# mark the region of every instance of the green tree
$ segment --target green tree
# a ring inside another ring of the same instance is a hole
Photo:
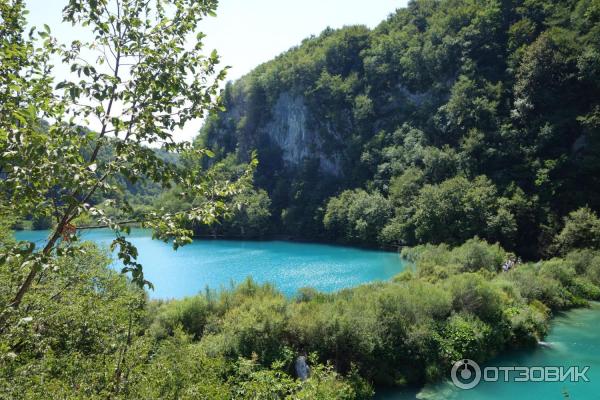
[[[471,180],[461,176],[457,176],[438,185],[424,185],[415,201],[415,211],[410,221],[414,228],[415,238],[419,243],[439,243],[443,242],[454,244],[464,241],[476,235],[480,235],[490,240],[510,240],[516,232],[516,223],[511,212],[502,207],[496,187],[487,177],[481,176]]]
[[[224,222],[224,229],[228,231],[233,235],[238,235],[244,237],[260,238],[266,234],[269,228],[269,223],[271,216],[270,208],[271,201],[266,191],[260,189],[258,190],[247,190],[234,196],[232,201],[235,205],[233,208],[232,216]]]
[[[225,76],[225,70],[216,70],[219,59],[215,51],[207,57],[201,54],[203,34],[197,31],[198,24],[205,16],[213,14],[217,4],[215,0],[197,1],[188,0],[157,3],[139,0],[90,2],[71,0],[63,10],[65,22],[87,27],[94,34],[91,42],[76,40],[64,46],[52,36],[48,26],[38,33],[39,40],[21,35],[25,25],[23,1],[5,1],[1,7],[5,45],[1,47],[2,68],[9,72],[2,75],[2,108],[0,124],[2,153],[0,167],[6,176],[1,181],[2,206],[9,206],[16,217],[50,215],[56,224],[42,250],[23,252],[17,247],[4,252],[3,260],[16,257],[26,273],[12,301],[5,306],[18,307],[38,273],[68,248],[76,230],[73,220],[83,214],[90,214],[98,224],[115,230],[116,237],[112,244],[134,281],[141,285],[150,284],[144,279],[141,265],[135,261],[138,252],[121,233],[128,230],[124,222],[135,221],[153,229],[155,239],[172,240],[175,248],[190,241],[191,231],[184,226],[189,221],[214,222],[226,209],[225,199],[237,192],[239,184],[218,181],[199,169],[186,169],[162,159],[148,145],[160,146],[168,152],[195,152],[197,156],[210,155],[208,151],[193,149],[188,143],[175,143],[174,130],[218,107],[218,86]],[[183,197],[190,199],[201,197],[204,201],[189,210],[173,214],[158,209],[137,216],[126,201],[110,200],[111,206],[119,211],[116,217],[107,215],[91,201],[96,194],[111,199],[123,181],[133,183],[145,179],[155,182],[165,188],[175,184],[183,188]],[[55,85],[49,60],[55,55],[71,67],[72,77]],[[96,120],[99,125],[98,132],[80,129],[76,121]],[[110,143],[114,150],[108,159],[100,159],[99,154]],[[90,54],[97,55],[96,62],[84,59]],[[42,127],[42,120],[52,121]]]
[[[591,209],[584,207],[570,213],[564,220],[564,228],[555,236],[554,245],[559,253],[564,255],[573,250],[586,248],[593,249],[600,249],[600,219]]]
[[[0,392],[9,398],[57,398],[74,395],[75,386],[80,396],[93,397],[99,394],[105,398],[111,393],[116,393],[123,388],[123,377],[139,363],[133,353],[141,354],[145,339],[141,337],[145,315],[146,294],[122,275],[108,268],[110,259],[93,245],[86,243],[78,252],[56,258],[53,271],[42,271],[32,285],[27,297],[26,306],[14,310],[6,316],[7,320],[0,339],[0,349],[4,360],[0,366]],[[2,286],[0,293],[0,301],[5,304],[11,301],[21,282],[19,270],[20,266],[16,261],[0,264],[0,279]]]
[[[350,190],[342,192],[338,197],[331,198],[327,205],[323,221],[325,227],[330,233],[334,239],[344,242],[354,243],[358,242],[374,244],[377,242],[380,231],[392,215],[392,208],[388,200],[379,193],[370,194],[363,190],[360,189],[352,191]]]

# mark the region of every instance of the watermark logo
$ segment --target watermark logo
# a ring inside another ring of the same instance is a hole
[[[454,385],[461,389],[467,390],[476,387],[482,380],[488,382],[497,382],[497,381],[510,382],[589,382],[587,375],[589,370],[589,366],[582,367],[576,366],[565,367],[561,366],[495,366],[486,367],[482,370],[478,364],[474,361],[469,359],[465,359],[455,362],[451,370],[451,378]]]
[[[451,376],[453,384],[459,388],[467,390],[473,388],[479,384],[482,375],[480,367],[475,361],[469,359],[466,359],[455,362],[451,371]]]

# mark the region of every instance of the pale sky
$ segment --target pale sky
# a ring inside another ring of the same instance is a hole
[[[303,39],[312,35],[317,35],[327,27],[339,28],[345,25],[362,24],[372,28],[397,9],[406,6],[409,0],[225,0],[221,0],[217,12],[217,17],[210,17],[201,23],[200,30],[207,34],[205,41],[206,52],[216,48],[222,59],[222,64],[231,66],[227,80],[235,80],[248,72],[258,65],[271,59],[291,47],[299,44]],[[62,41],[68,42],[82,35],[82,31],[62,22],[62,10],[67,0],[27,0],[30,24],[40,27],[44,24],[51,26],[52,34]],[[195,121],[177,134],[180,140],[189,140],[197,134],[202,121]]]

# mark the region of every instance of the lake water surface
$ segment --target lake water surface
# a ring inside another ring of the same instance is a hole
[[[389,279],[404,269],[405,263],[397,253],[359,249],[350,247],[279,241],[256,241],[198,240],[175,251],[167,244],[152,239],[148,230],[134,229],[129,238],[139,251],[139,260],[143,265],[146,278],[154,284],[155,289],[149,293],[151,298],[180,298],[198,293],[206,288],[217,289],[230,286],[232,282],[239,283],[250,276],[257,282],[270,282],[287,295],[292,296],[300,287],[312,287],[324,292],[331,292],[369,282]],[[94,241],[102,246],[108,246],[114,237],[111,231],[102,229],[84,232],[81,239]],[[21,231],[15,233],[16,239],[33,241],[40,247],[48,236],[49,231]]]

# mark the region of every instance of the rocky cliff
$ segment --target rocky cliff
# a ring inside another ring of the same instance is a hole
[[[549,8],[544,1],[515,1],[417,0],[394,13],[373,30],[357,25],[337,30],[329,29],[262,65],[238,81],[228,85],[224,94],[225,111],[210,118],[197,141],[217,151],[218,159],[232,154],[242,162],[255,150],[260,161],[255,183],[268,192],[272,200],[276,230],[302,232],[304,237],[321,230],[328,198],[348,189],[363,188],[372,193],[404,198],[395,203],[398,227],[413,217],[411,206],[419,193],[423,196],[456,176],[465,177],[472,183],[479,175],[489,178],[494,192],[513,198],[518,193],[525,200],[512,211],[524,225],[540,227],[559,220],[570,210],[586,204],[595,209],[600,208],[600,195],[588,189],[599,185],[598,167],[600,96],[600,49],[600,15],[596,3],[585,0],[568,0]],[[527,236],[542,237],[547,234],[536,228],[532,231],[523,226],[516,241],[528,241]],[[360,222],[363,215],[354,215],[350,219]]]

